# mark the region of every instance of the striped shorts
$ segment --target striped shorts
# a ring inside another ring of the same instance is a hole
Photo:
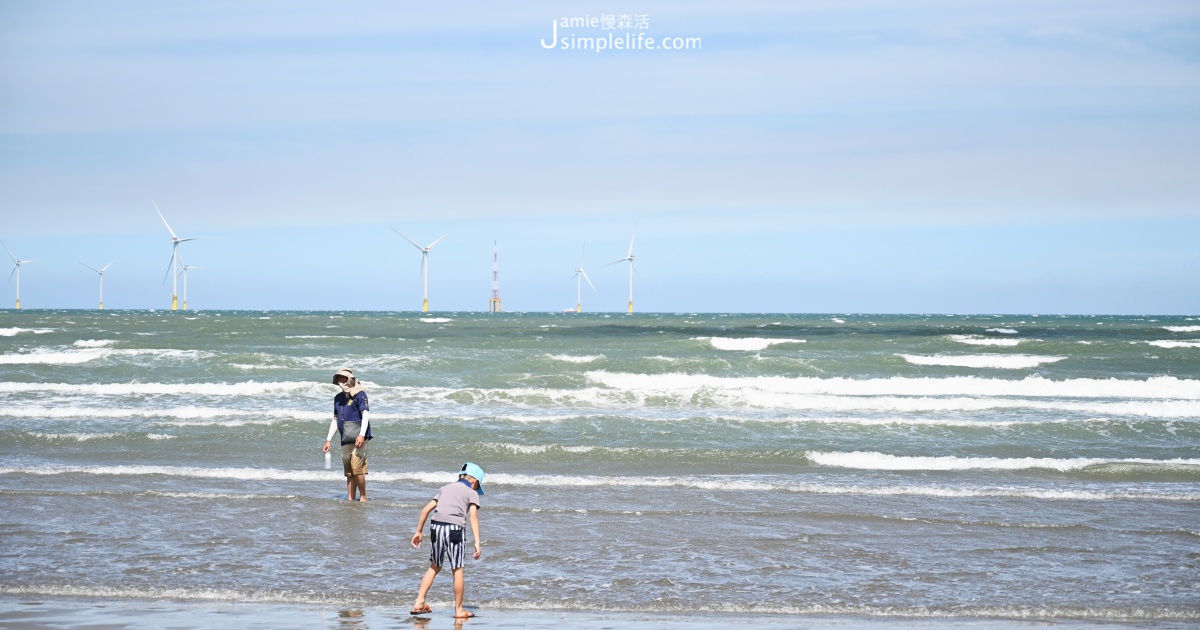
[[[464,565],[465,559],[464,528],[461,526],[434,521],[430,522],[430,534],[431,548],[430,561],[433,566],[448,568],[452,570],[460,568]]]

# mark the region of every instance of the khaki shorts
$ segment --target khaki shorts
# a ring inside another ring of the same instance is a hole
[[[368,473],[367,450],[367,443],[360,447],[356,447],[352,444],[342,445],[342,457],[344,472],[347,477],[354,475],[365,475]]]

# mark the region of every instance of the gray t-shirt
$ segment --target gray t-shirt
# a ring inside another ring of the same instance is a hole
[[[479,494],[464,479],[447,485],[439,489],[433,498],[438,503],[431,517],[431,520],[465,527],[468,507],[471,503],[479,507]]]

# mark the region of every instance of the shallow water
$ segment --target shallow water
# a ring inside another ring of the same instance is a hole
[[[428,555],[407,546],[419,509],[466,459],[487,469],[482,520],[484,559],[467,565],[469,602],[486,609],[834,616],[1180,622],[1200,620],[1200,319],[1183,317],[482,314],[78,311],[30,311],[0,315],[0,498],[3,502],[0,595],[168,599],[403,608],[410,603]],[[341,365],[351,365],[368,385],[374,429],[368,505],[347,504],[340,472],[324,470],[321,452],[334,389],[327,379]],[[438,582],[432,600],[448,602],[449,584]]]

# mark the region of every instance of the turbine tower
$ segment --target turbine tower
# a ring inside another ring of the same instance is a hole
[[[95,269],[81,262],[80,264],[99,274],[99,310],[104,310],[103,291],[103,275],[113,263],[111,262],[100,269]]]
[[[581,252],[581,259],[578,267],[575,271],[575,278],[577,281],[577,303],[575,311],[577,313],[581,313],[581,292],[582,280],[586,280],[593,290],[594,292],[596,290],[593,283],[587,275],[583,267],[584,255],[586,244]]]
[[[622,262],[628,261],[629,265],[629,290],[628,313],[633,314],[633,279],[635,270],[634,261],[635,257],[633,253],[633,249],[634,239],[636,232],[631,237],[630,245],[627,256],[612,262],[604,266],[608,266]]]
[[[394,228],[394,231],[409,242],[415,247],[422,251],[422,255],[421,270],[423,286],[423,303],[422,312],[428,312],[428,259],[429,251],[439,242],[445,238],[448,234],[442,236],[428,245],[423,247]]]
[[[11,280],[15,273],[16,279],[16,296],[15,309],[19,311],[21,307],[20,300],[20,267],[24,264],[37,261],[36,259],[26,260],[18,260],[12,252],[2,240],[0,240],[0,245],[3,245],[5,249],[12,259],[15,266],[13,272],[10,272],[9,280]]]
[[[192,269],[202,269],[202,267],[192,266],[185,264],[183,264],[181,268],[181,272],[184,281],[183,304],[183,310],[188,310],[188,303],[187,299],[188,289],[188,271]]]
[[[489,312],[493,313],[497,313],[501,312],[501,299],[499,293],[498,268],[498,242],[494,241],[493,264],[493,275],[492,296],[489,301]]]
[[[178,247],[180,243],[197,239],[193,238],[179,238],[170,226],[161,212],[157,207],[156,203],[152,199],[152,203],[170,234],[173,250],[168,272],[171,276],[173,281],[172,296],[172,310],[178,310],[178,294],[177,287],[179,258],[178,253]]]

